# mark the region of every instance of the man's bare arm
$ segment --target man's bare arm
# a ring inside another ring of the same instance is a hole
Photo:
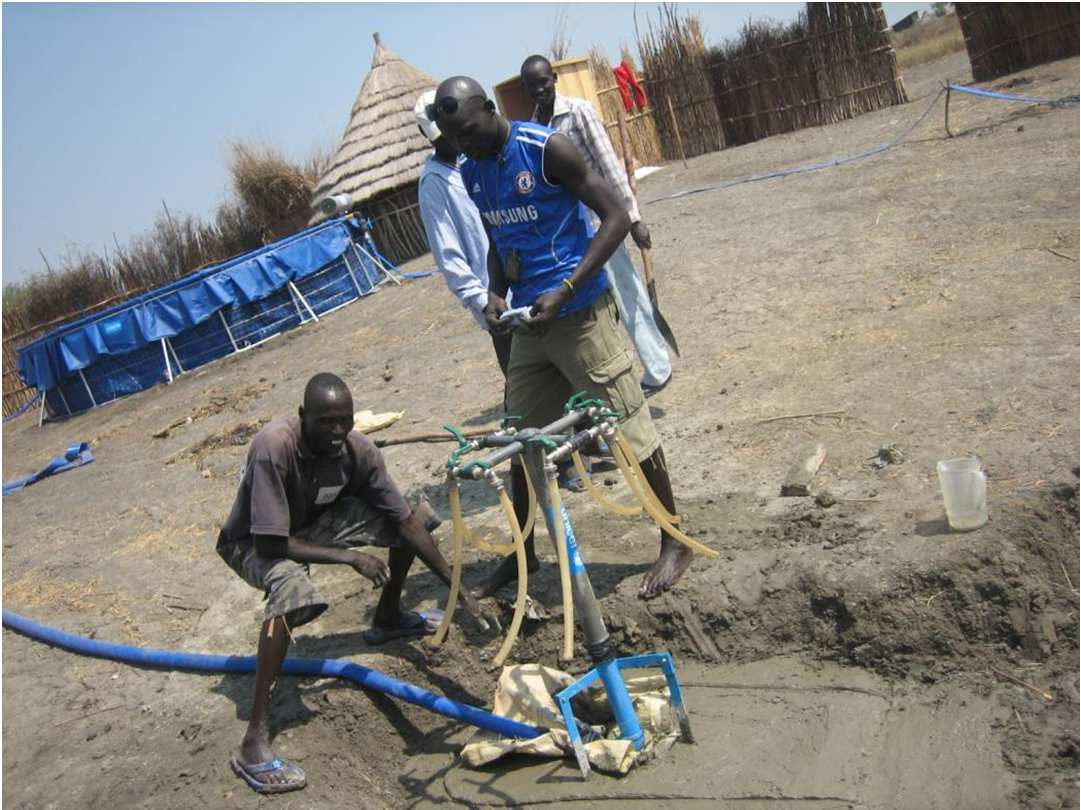
[[[630,219],[622,201],[609,183],[588,168],[575,146],[563,134],[555,133],[547,141],[544,154],[544,174],[549,181],[560,185],[597,214],[601,223],[579,264],[568,279],[575,289],[585,283],[602,268],[626,236],[630,228]],[[557,288],[538,297],[533,306],[533,322],[540,323],[554,319],[563,305],[572,297],[572,292],[564,283]]]
[[[569,279],[575,286],[587,280],[605,264],[627,235],[630,228],[630,219],[623,202],[612,185],[599,175],[588,168],[574,144],[560,132],[551,136],[546,144],[544,156],[544,172],[549,180],[562,186],[582,203],[597,213],[601,223],[578,267]]]
[[[255,534],[253,538],[256,554],[263,559],[288,559],[299,563],[318,564],[339,564],[348,565],[379,587],[389,579],[389,568],[381,559],[357,550],[329,548],[312,544],[297,538]]]
[[[509,325],[499,320],[500,315],[507,309],[506,299],[508,287],[508,283],[503,272],[502,262],[489,227],[486,222],[484,226],[489,239],[489,248],[487,258],[487,266],[489,278],[489,289],[488,302],[483,310],[489,329],[496,333],[501,334],[509,330]]]

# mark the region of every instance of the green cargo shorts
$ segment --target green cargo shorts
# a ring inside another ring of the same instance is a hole
[[[610,292],[606,292],[590,307],[534,329],[515,331],[507,376],[509,413],[523,417],[519,427],[543,427],[559,418],[569,397],[579,391],[585,390],[593,397],[604,400],[623,416],[619,426],[640,461],[646,460],[661,445],[643,393],[634,373],[632,361],[619,325],[618,309]]]
[[[265,594],[264,622],[283,615],[290,627],[297,627],[316,619],[329,605],[311,580],[308,565],[283,558],[262,558],[256,552],[251,538],[244,541],[225,543],[219,541],[218,552],[229,566],[247,583]],[[396,525],[362,498],[347,496],[339,499],[321,513],[313,523],[296,531],[294,537],[314,545],[346,549],[366,546],[383,547],[397,547],[401,541]],[[440,522],[429,504],[422,496],[407,494],[407,498],[422,522],[431,530]]]

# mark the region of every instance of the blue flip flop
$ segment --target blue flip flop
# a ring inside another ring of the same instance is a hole
[[[261,794],[277,794],[301,789],[306,786],[306,775],[303,769],[294,763],[277,757],[269,761],[258,764],[248,764],[241,762],[235,755],[231,760],[232,769],[255,791]],[[278,771],[287,776],[287,781],[282,783],[268,783],[260,780],[258,776],[274,771]]]

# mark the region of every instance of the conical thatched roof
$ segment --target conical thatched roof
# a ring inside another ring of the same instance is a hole
[[[343,137],[329,166],[316,188],[312,203],[316,219],[321,218],[316,207],[324,197],[341,194],[352,194],[354,205],[382,192],[414,182],[419,178],[424,160],[431,152],[431,145],[420,132],[414,119],[413,109],[419,95],[437,85],[433,78],[407,63],[383,45],[379,33],[374,33],[376,46],[370,71],[363,83],[352,109],[351,116]]]

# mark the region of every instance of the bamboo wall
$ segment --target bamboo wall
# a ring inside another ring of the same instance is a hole
[[[400,264],[430,251],[420,214],[418,199],[418,184],[414,182],[375,196],[359,206],[361,213],[372,219],[373,237],[379,250],[395,264]]]
[[[623,158],[618,123],[619,112],[623,105],[611,64],[599,51],[591,51],[590,62],[600,114],[609,137],[618,155]],[[650,100],[647,93],[647,105],[645,109],[624,114],[633,157],[639,165],[651,165],[664,161]]]
[[[665,158],[679,158],[678,141],[670,136],[676,129],[681,133],[687,157],[803,128],[833,123],[908,100],[888,34],[889,29],[880,3],[808,3],[805,14],[792,25],[748,22],[736,40],[718,48],[706,49],[695,17],[680,19],[674,10],[665,7],[662,29],[656,33],[651,29],[639,42]],[[674,116],[666,113],[665,107],[670,99]]]
[[[655,32],[651,22],[646,33],[639,36],[638,44],[645,76],[640,78],[651,104],[656,131],[664,159],[674,160],[684,156],[690,157],[722,149],[726,145],[707,69],[707,52],[701,27],[696,17],[679,18],[676,6],[666,5],[661,8],[662,16],[659,29]]]
[[[970,59],[973,77],[977,81],[985,81],[1039,64],[1079,54],[1079,4],[1072,3],[956,3],[955,7]]]

